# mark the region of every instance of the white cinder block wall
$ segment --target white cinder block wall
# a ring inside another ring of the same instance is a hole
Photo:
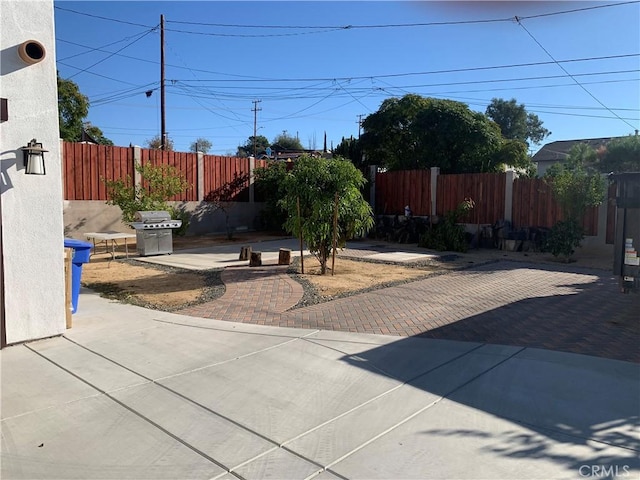
[[[61,161],[58,120],[53,1],[1,0],[0,8],[0,97],[8,99],[8,120],[0,125],[1,198],[3,291],[6,343],[10,344],[60,334],[65,330],[63,219]],[[46,175],[25,175],[21,148],[34,138],[50,151],[45,154]],[[35,40],[45,46],[46,56],[41,62],[29,65],[18,57],[18,46],[27,40]]]

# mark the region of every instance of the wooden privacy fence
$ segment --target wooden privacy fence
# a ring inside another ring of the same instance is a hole
[[[456,174],[440,175],[437,169],[425,170],[398,171],[377,173],[375,179],[375,202],[377,214],[403,215],[405,206],[409,205],[414,215],[421,216],[436,215],[441,216],[454,209],[468,197],[475,202],[475,208],[467,217],[461,220],[466,223],[494,224],[498,220],[506,219],[511,221],[514,228],[535,227],[550,228],[558,221],[563,219],[562,212],[549,187],[543,179],[516,178],[512,172],[501,173]],[[582,225],[587,235],[598,235],[598,207],[588,208],[582,221]],[[607,227],[607,242],[611,236],[612,226]],[[612,215],[608,215],[607,222],[612,225],[615,220]],[[431,190],[435,184],[435,192]]]
[[[375,179],[375,191],[376,213],[385,214],[403,214],[405,206],[409,205],[415,215],[431,215],[431,172],[427,170],[405,170],[381,173],[377,173]]]
[[[438,175],[437,181],[436,208],[436,214],[440,216],[458,207],[461,202],[468,198],[474,201],[475,205],[473,209],[463,221],[470,223],[476,223],[493,224],[497,220],[504,217],[505,205],[505,194],[506,174],[499,174],[479,173],[477,174],[460,174]]]
[[[120,178],[133,177],[134,173],[133,162],[133,149],[128,147],[119,147],[81,143],[63,142],[63,168],[64,200],[107,200],[106,188],[102,179],[115,180]]]
[[[512,224],[517,227],[535,226],[542,227],[550,227],[559,221],[564,220],[564,215],[559,205],[553,196],[550,186],[541,178],[516,178],[513,183]],[[598,207],[592,207],[587,209],[581,223],[587,235],[596,235],[598,230]]]
[[[138,147],[121,147],[69,142],[63,142],[64,200],[107,200],[107,193],[103,178],[109,180],[125,179],[128,175],[132,180],[136,178],[135,163],[173,166],[181,172],[190,186],[187,191],[170,199],[174,201],[199,201],[208,193],[217,189],[235,178],[252,172],[253,167],[266,166],[267,160],[251,160],[247,158],[229,157],[191,153],[145,149]],[[245,188],[237,196],[236,201],[249,201],[249,181]]]

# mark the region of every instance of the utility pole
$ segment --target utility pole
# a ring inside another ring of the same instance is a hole
[[[166,130],[165,107],[165,67],[164,36],[164,15],[160,15],[160,31],[161,47],[160,51],[161,55],[161,77],[160,92],[161,100],[160,98],[161,106],[161,136],[160,140],[161,150],[166,150]]]
[[[252,110],[254,113],[254,125],[253,146],[253,155],[255,159],[257,156],[257,112],[263,110],[260,108],[258,108],[258,104],[262,101],[260,100],[255,100],[253,101],[254,107]]]
[[[357,120],[358,126],[358,139],[360,139],[362,123],[362,117],[364,116],[363,114],[359,114],[358,117],[358,122]]]

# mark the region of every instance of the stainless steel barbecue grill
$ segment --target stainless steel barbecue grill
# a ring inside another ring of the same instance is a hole
[[[169,254],[173,253],[172,234],[172,229],[180,228],[182,224],[181,220],[172,219],[168,211],[137,211],[134,217],[135,221],[128,224],[136,230],[136,241],[138,254],[142,256]]]

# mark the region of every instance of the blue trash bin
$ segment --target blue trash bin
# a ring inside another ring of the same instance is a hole
[[[76,313],[78,304],[78,300],[80,288],[82,272],[82,265],[89,262],[92,245],[92,243],[69,238],[64,238],[64,248],[73,248],[72,265],[72,313]]]

